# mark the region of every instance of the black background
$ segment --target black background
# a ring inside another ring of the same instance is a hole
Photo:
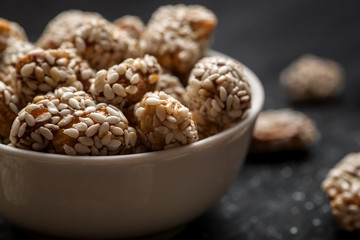
[[[249,240],[268,239],[359,239],[360,233],[348,233],[339,229],[331,213],[329,203],[320,186],[329,169],[347,153],[359,151],[360,139],[359,117],[360,61],[360,2],[356,0],[350,1],[280,0],[272,1],[266,0],[222,1],[201,1],[195,2],[209,7],[217,15],[219,23],[214,39],[213,48],[235,58],[249,66],[260,77],[266,92],[265,109],[289,107],[306,113],[315,120],[322,135],[322,140],[307,152],[292,152],[262,155],[249,154],[245,164],[235,181],[223,197],[215,206],[188,225],[175,239],[237,239]],[[15,21],[24,27],[31,41],[36,41],[49,20],[61,11],[72,8],[99,12],[107,18],[113,20],[125,14],[138,15],[146,22],[158,6],[178,2],[172,1],[88,1],[82,0],[42,1],[8,1],[0,0],[0,17]],[[336,60],[344,66],[347,76],[345,88],[341,96],[327,102],[312,104],[296,104],[288,100],[279,84],[279,72],[293,60],[305,53],[311,53]],[[13,240],[30,238],[0,218],[0,240]],[[190,0],[182,3],[195,3]]]

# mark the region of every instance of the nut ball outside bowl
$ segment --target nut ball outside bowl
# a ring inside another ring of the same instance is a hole
[[[23,229],[47,235],[66,238],[102,239],[138,237],[162,232],[182,225],[194,219],[213,205],[222,195],[236,176],[245,158],[251,137],[255,121],[263,105],[264,93],[260,81],[248,68],[244,67],[245,72],[252,90],[252,106],[246,118],[230,128],[215,135],[191,144],[172,149],[153,152],[126,155],[93,157],[60,155],[23,150],[0,144],[0,215],[13,224]],[[211,52],[210,55],[221,55],[216,52]]]

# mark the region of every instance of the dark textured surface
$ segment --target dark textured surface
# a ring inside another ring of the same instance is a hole
[[[223,197],[214,207],[187,226],[175,239],[236,239],[250,240],[267,239],[324,239],[328,240],[343,239],[359,239],[360,233],[349,233],[339,230],[331,213],[328,201],[320,186],[329,169],[347,153],[358,151],[360,143],[359,112],[360,97],[358,93],[360,74],[360,1],[328,1],[298,0],[258,1],[248,0],[246,1],[201,1],[197,2],[211,8],[218,16],[219,24],[214,41],[213,48],[240,60],[254,70],[263,82],[266,93],[265,109],[288,107],[305,112],[316,121],[322,134],[322,140],[307,152],[283,153],[268,155],[249,155],[246,163],[233,184]],[[279,72],[290,62],[303,53],[312,53],[339,61],[345,68],[347,75],[346,87],[341,96],[328,102],[313,104],[294,104],[289,101],[279,85],[278,80]],[[49,20],[60,11],[71,8],[86,10],[97,11],[112,20],[125,14],[139,15],[146,21],[157,7],[169,1],[48,1],[8,1],[0,0],[0,16],[20,23],[26,30],[31,40],[35,41]],[[9,240],[28,239],[26,235],[0,219],[0,240]]]

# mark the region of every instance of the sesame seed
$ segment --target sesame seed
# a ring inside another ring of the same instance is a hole
[[[36,142],[32,144],[32,148],[36,151],[39,151],[45,148],[47,146],[43,143],[40,143]]]
[[[72,121],[73,117],[72,115],[68,115],[66,116],[62,119],[59,121],[57,125],[60,127],[62,127],[68,124]]]
[[[52,119],[52,124],[57,124],[60,120],[61,119],[60,116],[53,116]]]
[[[47,112],[44,113],[38,116],[35,120],[37,122],[44,122],[48,120],[52,117],[51,113]]]
[[[59,65],[63,65],[64,66],[68,64],[68,59],[66,58],[61,58],[59,59],[55,62]]]
[[[228,95],[226,102],[227,109],[228,111],[231,107],[233,102],[233,95]]]
[[[221,109],[219,105],[215,99],[212,99],[211,102],[212,107],[218,112],[221,112]]]
[[[69,99],[74,97],[74,94],[71,92],[67,92],[63,93],[63,95],[61,96],[61,100],[65,101],[69,100]]]
[[[59,112],[58,108],[56,107],[54,103],[50,102],[47,106],[48,110],[51,114],[58,114]]]
[[[64,133],[65,134],[72,138],[77,138],[79,135],[79,131],[77,129],[73,128],[68,128],[70,129],[66,129],[63,131]]]
[[[62,116],[66,116],[70,114],[71,112],[71,110],[69,109],[64,109],[60,111],[60,115]]]
[[[39,130],[40,132],[46,139],[51,140],[53,139],[53,135],[51,131],[47,128],[43,127],[40,127]]]
[[[95,112],[96,111],[96,107],[94,106],[90,106],[86,108],[85,108],[84,112],[88,114],[92,112]]]
[[[101,142],[101,140],[96,134],[96,137],[95,135],[93,139],[96,147],[96,148],[101,149],[103,146]]]
[[[45,76],[44,79],[45,82],[49,85],[54,88],[57,86],[57,82],[55,81],[51,78],[47,76]]]
[[[18,130],[17,136],[20,138],[24,135],[26,128],[27,124],[24,122],[24,124],[23,122],[19,128],[19,132]]]
[[[115,95],[113,90],[109,84],[105,84],[104,89],[104,95],[106,99],[110,100],[114,99]]]
[[[165,142],[166,144],[170,144],[173,139],[174,135],[172,132],[170,132],[166,135],[165,140]]]
[[[203,86],[206,90],[210,90],[214,89],[214,86],[211,80],[207,79],[206,78],[203,82]]]
[[[138,118],[142,118],[144,115],[146,110],[144,109],[146,108],[140,107],[136,109],[135,114]]]
[[[166,116],[166,111],[164,107],[160,105],[159,104],[156,108],[156,114],[161,122],[163,122],[165,120]]]
[[[68,105],[64,103],[60,103],[60,105],[59,103],[57,107],[60,111],[69,107],[68,106]]]
[[[169,129],[168,128],[163,126],[158,126],[160,127],[157,127],[154,129],[155,131],[161,133],[159,134],[166,135],[168,132],[169,134]]]
[[[51,55],[51,53],[50,52],[46,52],[45,55],[46,60],[52,65],[55,63],[55,57]]]
[[[5,102],[7,106],[10,102],[11,100],[11,95],[9,91],[7,90],[5,90],[4,92]]]
[[[116,82],[117,81],[119,77],[119,73],[115,72],[110,73],[112,74],[108,74],[107,81],[108,84],[112,84]]]
[[[129,135],[130,140],[130,144],[131,146],[135,146],[137,138],[137,136],[135,132],[130,132]]]
[[[172,123],[176,123],[177,121],[178,120],[174,117],[170,115],[167,115],[166,117],[166,121],[167,120]]]
[[[82,122],[79,123],[71,125],[73,126],[71,127],[73,127],[79,131],[86,131],[88,127],[86,123]]]
[[[72,108],[79,109],[81,108],[80,105],[79,101],[74,98],[70,98],[69,100],[69,104]]]
[[[119,96],[124,97],[127,95],[125,90],[123,86],[120,84],[117,83],[113,85],[112,88],[115,94]]]
[[[112,139],[107,145],[110,149],[111,148],[115,149],[121,146],[121,141],[120,141],[116,139]]]
[[[17,118],[16,118],[13,123],[11,128],[10,135],[10,136],[15,137],[18,133],[20,126],[20,120]]]
[[[87,154],[91,152],[91,149],[88,147],[80,143],[76,143],[78,144],[75,144],[74,148],[78,153],[83,154]]]
[[[129,145],[129,139],[130,141],[129,136],[128,130],[125,130],[124,133],[125,145]]]
[[[138,84],[140,81],[140,75],[137,73],[135,74],[131,77],[130,82],[132,84]]]
[[[124,132],[122,128],[114,126],[110,126],[110,131],[115,135],[116,135],[120,136],[124,134]]]
[[[16,114],[18,113],[18,107],[12,102],[10,102],[9,106],[10,110]]]
[[[225,102],[227,98],[227,93],[226,89],[222,86],[220,86],[219,91],[219,93],[221,101]]]
[[[238,96],[234,95],[233,104],[232,105],[234,109],[239,109],[240,107],[240,98],[239,100]]]
[[[86,137],[79,137],[78,140],[80,143],[86,146],[93,146],[94,144],[94,142],[92,138]]]
[[[110,143],[111,139],[112,133],[108,131],[101,139],[101,143],[104,145],[106,145]]]
[[[85,105],[88,106],[95,106],[96,105],[94,101],[89,99],[85,99]]]
[[[227,66],[223,66],[219,68],[218,73],[222,75],[226,74],[229,70]]]
[[[75,40],[75,45],[79,52],[81,52],[85,51],[86,47],[86,43],[85,42],[81,37],[76,37]]]
[[[86,113],[84,111],[80,110],[76,110],[74,113],[74,115],[80,117],[78,116],[82,116]]]
[[[131,94],[135,94],[137,91],[137,87],[134,85],[130,85],[126,87],[125,90],[127,93]]]
[[[147,98],[145,102],[147,103],[145,104],[152,105],[157,105],[161,103],[162,102],[161,100],[154,97],[150,97],[148,98]]]
[[[65,144],[63,147],[64,150],[67,155],[69,155],[76,156],[76,152],[75,149]]]
[[[110,116],[106,118],[106,122],[108,122],[110,124],[115,124],[119,122],[120,121],[121,121],[120,117],[114,116]]]
[[[49,129],[58,130],[60,127],[54,124],[53,124],[48,123],[44,125],[44,127]]]
[[[120,64],[116,67],[116,71],[119,72],[117,73],[121,75],[125,73],[126,71],[126,65],[124,64]]]
[[[178,127],[176,123],[173,123],[168,121],[164,121],[163,124],[165,126],[171,129],[177,129]]]
[[[91,126],[86,130],[86,133],[85,131],[86,136],[91,137],[95,135],[100,127],[100,124],[96,124]]]
[[[39,143],[43,143],[43,141],[42,137],[38,134],[34,132],[30,132],[32,133],[30,135],[33,140]]]
[[[90,116],[94,121],[101,123],[105,122],[106,118],[106,116],[100,113],[91,113]]]
[[[249,95],[245,95],[247,96],[243,96],[240,98],[241,99],[239,100],[244,102],[245,100],[245,102],[250,100],[250,99]]]
[[[88,126],[90,126],[94,125],[94,121],[90,118],[87,117],[85,118],[80,117],[79,120],[84,123]]]
[[[130,80],[133,75],[133,73],[131,69],[132,68],[129,68],[126,70],[125,77]]]
[[[91,149],[91,154],[94,156],[98,156],[99,154],[99,150],[94,146],[92,146]]]
[[[109,128],[109,123],[107,122],[105,122],[100,126],[98,136],[101,137],[102,137],[108,132]]]
[[[26,64],[21,68],[20,72],[21,76],[26,77],[30,76],[33,72],[36,65],[35,62],[30,63]]]

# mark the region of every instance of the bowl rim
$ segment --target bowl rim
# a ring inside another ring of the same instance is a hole
[[[59,154],[40,152],[16,148],[8,145],[0,144],[0,155],[4,155],[21,158],[27,161],[36,161],[52,163],[94,164],[98,165],[102,165],[116,162],[118,163],[125,164],[142,163],[140,162],[149,163],[150,159],[158,161],[167,161],[179,157],[179,155],[186,155],[197,149],[201,149],[209,145],[221,144],[235,132],[237,132],[251,125],[261,111],[264,103],[265,94],[261,82],[254,72],[247,67],[247,66],[240,62],[244,69],[244,73],[250,83],[252,93],[251,103],[251,107],[248,112],[246,117],[241,121],[230,128],[214,135],[196,142],[186,145],[170,149],[158,151],[123,155],[99,156],[72,156]],[[239,61],[229,56],[214,50],[208,50],[208,56],[220,56],[230,58],[238,62]]]

